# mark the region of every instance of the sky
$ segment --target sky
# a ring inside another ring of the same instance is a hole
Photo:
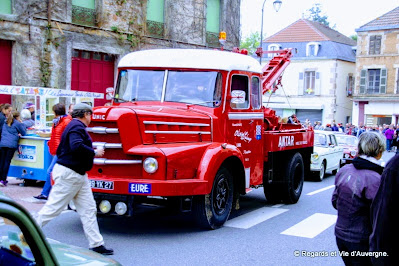
[[[266,0],[264,7],[264,11],[263,38],[270,36],[283,29],[302,17],[304,13],[306,14],[308,9],[312,8],[314,4],[319,3],[321,4],[322,15],[326,15],[331,28],[335,25],[335,30],[349,37],[356,34],[355,29],[356,29],[399,6],[399,0],[282,0],[282,5],[278,13],[273,8],[273,0]],[[261,17],[263,0],[241,0],[241,34],[244,38],[255,32],[260,32],[261,28]]]

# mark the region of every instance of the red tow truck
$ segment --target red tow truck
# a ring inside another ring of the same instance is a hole
[[[132,216],[137,205],[155,200],[178,203],[182,211],[192,211],[196,220],[202,227],[215,229],[223,225],[228,218],[232,209],[239,207],[239,197],[258,187],[263,187],[267,200],[273,202],[296,203],[301,195],[305,174],[310,172],[310,160],[313,149],[314,132],[299,125],[281,123],[273,110],[262,106],[262,94],[275,89],[274,84],[279,83],[283,71],[290,62],[291,50],[272,51],[277,54],[263,69],[256,59],[244,54],[222,51],[194,49],[156,49],[130,53],[121,59],[118,66],[118,76],[112,106],[95,107],[91,124],[87,129],[93,140],[93,147],[101,146],[105,148],[104,158],[95,158],[93,169],[88,174],[100,213]]]

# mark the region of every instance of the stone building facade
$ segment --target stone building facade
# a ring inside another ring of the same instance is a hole
[[[219,31],[225,31],[228,37],[224,49],[231,49],[235,46],[239,46],[240,26],[240,0],[63,0],[2,0],[0,7],[0,55],[12,59],[0,63],[0,70],[4,75],[0,80],[0,84],[7,85],[34,86],[104,92],[106,87],[113,86],[117,63],[123,55],[136,50],[163,48],[211,48],[220,47],[217,35]],[[20,101],[13,96],[13,102]]]
[[[356,29],[358,37],[357,44],[356,67],[356,83],[353,98],[353,123],[359,125],[373,126],[387,124],[399,124],[399,6],[389,12]]]

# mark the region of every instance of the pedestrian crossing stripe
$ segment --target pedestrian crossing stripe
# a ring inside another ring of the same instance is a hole
[[[280,234],[302,237],[309,238],[313,238],[320,234],[331,226],[335,224],[338,215],[325,214],[321,213],[315,213],[298,223],[284,231]]]
[[[256,210],[245,214],[234,218],[227,221],[224,226],[238,228],[243,229],[247,229],[252,227],[269,219],[288,211],[288,209],[275,208],[271,207],[263,207],[261,208]]]

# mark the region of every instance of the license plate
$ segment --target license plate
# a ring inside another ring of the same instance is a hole
[[[151,184],[141,183],[129,183],[129,193],[142,194],[151,194],[151,188],[152,190]]]
[[[91,188],[100,189],[108,190],[112,190],[114,189],[114,185],[113,181],[109,181],[95,180],[90,180],[90,182]]]

